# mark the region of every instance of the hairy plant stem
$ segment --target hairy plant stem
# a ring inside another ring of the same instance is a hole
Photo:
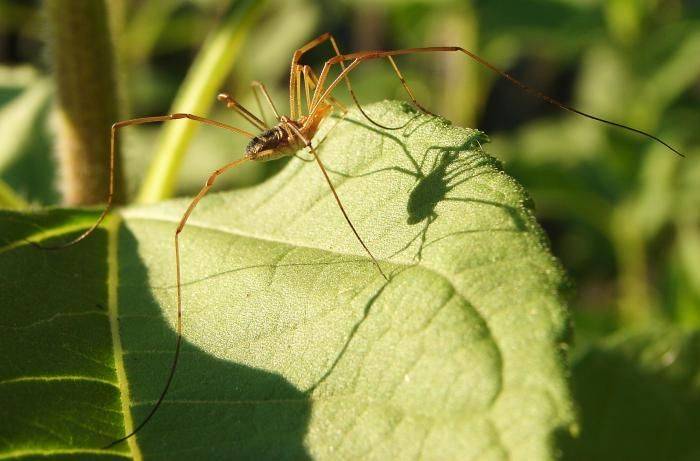
[[[63,202],[68,205],[84,205],[105,202],[109,181],[108,175],[109,161],[110,127],[119,117],[113,46],[110,31],[108,8],[104,0],[44,0],[45,15],[48,23],[48,38],[57,93],[56,127],[57,131],[56,153],[61,176],[59,187],[63,196]],[[122,197],[123,181],[118,167],[115,174],[115,201],[119,202]],[[122,163],[117,159],[117,167]]]

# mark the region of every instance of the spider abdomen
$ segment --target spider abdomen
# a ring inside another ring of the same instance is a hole
[[[276,126],[268,130],[259,134],[251,139],[246,148],[246,156],[251,159],[256,159],[261,152],[269,150],[275,150],[287,144],[287,136],[284,130],[280,126]]]

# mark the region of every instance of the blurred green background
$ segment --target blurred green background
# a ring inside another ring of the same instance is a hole
[[[520,91],[461,55],[440,54],[399,58],[398,63],[423,105],[457,124],[482,129],[493,139],[487,150],[503,161],[507,172],[517,178],[533,196],[538,216],[572,281],[570,300],[574,315],[577,351],[592,340],[629,325],[671,323],[689,329],[700,327],[700,12],[698,1],[611,0],[467,1],[304,1],[230,2],[226,0],[110,0],[110,21],[116,53],[120,118],[170,113],[177,98],[185,99],[182,82],[208,82],[239,97],[248,107],[254,107],[249,84],[254,78],[268,84],[278,107],[286,109],[289,61],[294,49],[324,31],[333,32],[344,52],[438,45],[459,45],[472,50],[531,85],[582,110],[655,133],[688,155],[685,160],[644,138],[566,113]],[[51,66],[46,20],[39,1],[0,0],[0,177],[5,206],[61,204],[56,171]],[[210,171],[241,154],[246,141],[221,130],[205,128],[180,146],[189,152],[179,173],[177,195],[193,194]],[[167,143],[159,125],[128,128],[122,150],[129,193],[134,198],[153,155]],[[351,77],[362,102],[404,98],[403,90],[386,62],[380,61],[362,65]],[[198,56],[217,52],[213,37],[227,21],[237,29],[225,45],[235,47],[217,67],[188,73]],[[283,167],[282,161],[251,166],[222,180],[222,189],[241,187],[262,181]],[[247,128],[244,122],[211,98],[197,100],[198,113]],[[333,50],[324,45],[304,59],[318,70]],[[335,93],[342,101],[350,100],[342,87]],[[226,76],[219,86],[214,77],[217,72]]]

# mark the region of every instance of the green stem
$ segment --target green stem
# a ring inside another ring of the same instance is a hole
[[[232,68],[242,44],[264,1],[245,0],[235,3],[228,11],[220,27],[212,33],[195,60],[171,108],[172,113],[179,112],[192,113],[202,116],[207,115],[224,80]],[[199,124],[188,120],[180,120],[164,125],[154,157],[137,198],[138,203],[152,203],[172,196],[175,187],[175,183],[184,155]]]
[[[58,99],[57,136],[57,156],[62,179],[60,185],[65,203],[71,205],[95,204],[105,201],[108,182],[110,127],[118,118],[117,95],[113,47],[110,34],[110,24],[105,0],[45,0],[44,7],[48,25],[47,29]],[[116,199],[120,199],[123,181],[118,169],[115,178]]]
[[[13,209],[19,210],[28,208],[29,205],[7,184],[4,181],[0,180],[0,208]]]

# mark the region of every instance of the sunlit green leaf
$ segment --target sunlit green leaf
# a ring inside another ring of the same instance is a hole
[[[458,128],[399,103],[380,103],[366,109],[384,124],[405,127],[384,133],[352,111],[345,120],[327,119],[314,140],[351,218],[390,278],[384,281],[349,230],[316,164],[295,158],[278,176],[252,189],[211,195],[202,201],[181,236],[185,343],[175,379],[162,408],[137,437],[105,453],[172,459],[548,459],[557,458],[556,436],[570,431],[573,419],[566,383],[567,316],[560,295],[562,274],[532,216],[528,195],[481,149],[487,139],[481,132]],[[14,419],[0,418],[0,455],[68,453],[92,458],[99,448],[145,418],[162,387],[173,355],[175,310],[173,231],[188,202],[179,201],[122,209],[105,230],[66,251],[42,252],[22,241],[60,233],[47,241],[61,241],[88,217],[0,214],[4,243],[0,256],[3,355],[0,400],[12,403]]]

